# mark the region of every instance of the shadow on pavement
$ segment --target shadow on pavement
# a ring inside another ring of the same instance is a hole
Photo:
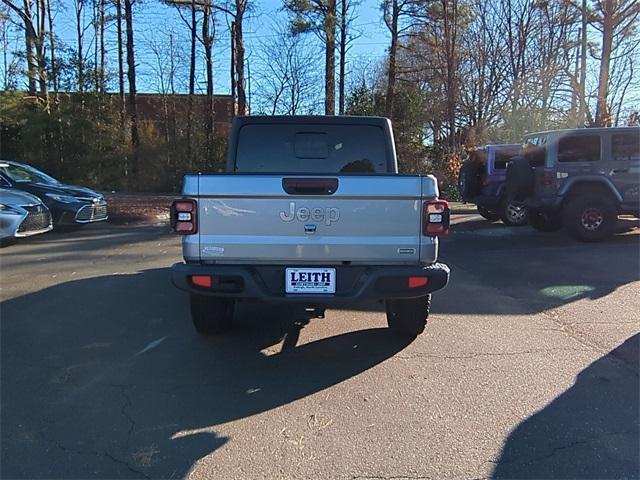
[[[233,439],[217,435],[215,426],[270,410],[330,387],[375,366],[405,348],[408,342],[391,336],[387,329],[371,329],[344,334],[297,346],[298,333],[309,320],[309,314],[285,308],[245,306],[238,318],[237,329],[230,335],[212,339],[198,337],[189,322],[187,297],[170,284],[169,269],[156,269],[133,275],[113,275],[68,282],[3,302],[1,333],[2,414],[1,449],[3,478],[126,478],[145,476],[156,478],[181,478],[199,460]]]
[[[451,279],[447,288],[434,296],[433,313],[480,315],[485,314],[527,314],[540,312],[584,299],[598,299],[606,296],[622,286],[640,279],[640,234],[618,235],[603,243],[583,243],[577,242],[560,233],[542,233],[533,231],[530,227],[510,227],[484,222],[481,228],[474,229],[471,222],[465,222],[464,227],[457,231],[455,226],[450,236],[442,242],[440,260],[451,267]],[[484,301],[483,288],[493,289],[505,301]]]
[[[639,414],[640,406],[638,372],[640,334],[636,334],[605,356],[594,362],[578,375],[573,386],[541,410],[520,424],[507,438],[492,477],[502,479],[619,478],[636,478],[640,477]],[[625,368],[621,368],[620,361],[627,363]]]

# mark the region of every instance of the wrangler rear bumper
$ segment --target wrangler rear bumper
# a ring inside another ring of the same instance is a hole
[[[429,266],[336,266],[336,294],[285,294],[285,267],[309,267],[309,265],[284,265],[264,266],[232,265],[208,265],[177,263],[173,265],[171,273],[173,283],[177,288],[195,294],[215,296],[256,299],[273,302],[307,302],[327,304],[346,303],[361,299],[415,298],[444,288],[449,281],[449,269],[446,265],[437,263]],[[212,277],[212,286],[207,288],[194,285],[191,281],[192,275],[207,275]],[[428,279],[426,285],[415,288],[409,288],[408,277],[424,277]]]

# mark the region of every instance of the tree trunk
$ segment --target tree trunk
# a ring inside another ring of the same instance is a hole
[[[449,126],[449,146],[454,149],[458,143],[455,121],[457,98],[457,60],[456,56],[457,30],[457,0],[442,0],[444,20],[444,28],[446,60],[447,69],[446,76],[447,100],[447,119]]]
[[[231,43],[230,58],[230,83],[231,89],[232,111],[233,116],[237,115],[236,92],[235,54],[236,50],[235,39],[235,23],[236,22],[232,21],[230,27]]]
[[[245,55],[245,51],[243,35],[243,18],[247,4],[247,0],[236,0],[235,38],[236,51],[235,52],[235,67],[237,78],[236,85],[238,101],[238,115],[247,115],[247,103],[245,89],[245,75],[244,71]]]
[[[391,29],[391,44],[389,52],[388,78],[387,87],[386,98],[385,113],[388,118],[393,118],[396,74],[396,61],[398,38],[398,21],[399,13],[398,0],[392,0],[392,13],[390,31]]]
[[[588,44],[587,37],[587,9],[586,0],[582,0],[582,9],[581,13],[582,17],[581,42],[580,61],[580,70],[578,100],[578,110],[579,114],[578,117],[580,127],[586,125],[586,84],[587,62],[587,48]]]
[[[129,86],[128,111],[130,121],[131,135],[132,155],[131,172],[134,179],[136,180],[139,172],[138,157],[138,150],[140,143],[138,128],[137,108],[136,99],[136,81],[133,27],[132,4],[132,0],[124,0],[127,46],[126,44],[128,73],[127,73]]]
[[[191,0],[191,43],[190,60],[189,83],[189,92],[187,106],[187,153],[189,169],[192,169],[193,159],[192,137],[193,119],[193,108],[195,88],[196,51],[197,30],[196,7],[195,0]]]
[[[94,47],[93,52],[94,56],[93,71],[93,78],[94,90],[97,94],[99,91],[99,71],[98,73],[99,65],[99,37],[100,33],[99,20],[99,11],[98,4],[99,0],[94,0],[92,5],[93,9],[92,16],[93,14],[92,23],[94,31]]]
[[[210,23],[213,12],[208,4],[204,9],[203,15],[202,36],[205,51],[206,75],[207,82],[206,93],[206,126],[206,149],[208,158],[211,150],[213,133],[214,133],[214,114],[213,81],[213,64],[212,53],[213,35],[210,31]]]
[[[174,153],[177,150],[176,145],[177,118],[176,117],[176,101],[175,78],[176,71],[173,52],[175,51],[173,36],[171,33],[169,37],[170,45],[170,91],[171,95],[170,112],[170,130],[171,146]]]
[[[123,43],[122,20],[122,7],[121,0],[115,0],[116,8],[117,39],[118,49],[118,73],[119,95],[119,103],[120,121],[121,131],[125,132],[125,111],[124,76]]]
[[[344,115],[345,111],[345,77],[346,55],[347,33],[347,0],[341,0],[341,11],[340,18],[341,22],[340,29],[340,52],[339,75],[339,115]]]
[[[328,0],[327,12],[324,18],[324,24],[323,28],[325,36],[325,115],[335,115],[335,49],[336,11],[336,0]]]
[[[106,58],[105,31],[105,0],[99,0],[99,10],[100,32],[100,51],[99,82],[99,91],[104,94],[105,88],[105,80]]]
[[[77,73],[78,91],[81,95],[84,91],[84,63],[83,40],[84,35],[82,21],[82,12],[84,5],[84,0],[75,0],[76,30],[77,52]]]
[[[37,69],[40,95],[45,99],[45,108],[48,114],[50,111],[50,105],[48,92],[47,73],[45,51],[45,46],[44,44],[46,36],[46,13],[45,0],[37,0],[36,6],[37,8],[37,32],[35,36],[35,42]]]
[[[47,9],[48,29],[50,49],[51,67],[51,77],[54,94],[54,103],[56,110],[59,110],[59,83],[57,66],[55,42],[54,28],[53,17],[51,11],[51,5],[50,0],[46,4]]]
[[[596,126],[611,126],[611,120],[607,102],[608,98],[609,78],[610,63],[612,48],[614,25],[612,0],[607,0],[604,2],[605,6],[603,13],[602,34],[602,55],[600,65],[598,89],[595,122]]]
[[[33,51],[35,41],[33,33],[33,26],[30,27],[26,24],[31,21],[32,17],[30,0],[24,0],[24,13],[26,18],[25,22],[25,41],[28,78],[28,89],[29,95],[36,95],[36,71],[37,69]]]

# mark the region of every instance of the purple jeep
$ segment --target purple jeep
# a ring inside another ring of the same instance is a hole
[[[491,221],[502,220],[506,225],[519,226],[527,224],[527,212],[523,205],[508,196],[505,189],[507,163],[513,157],[519,154],[521,148],[521,144],[502,144],[498,145],[488,145],[472,150],[469,154],[469,158],[462,166],[459,174],[458,183],[459,190],[464,202],[476,203],[479,215]]]

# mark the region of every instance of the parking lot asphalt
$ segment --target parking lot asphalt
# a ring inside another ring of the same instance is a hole
[[[233,333],[217,338],[200,338],[190,324],[187,296],[170,285],[169,266],[180,259],[179,240],[163,227],[95,225],[74,232],[46,234],[0,249],[1,325],[1,478],[331,478],[358,479],[406,478],[637,478],[639,474],[639,422],[638,343],[640,327],[640,235],[637,229],[598,244],[578,244],[563,236],[491,224],[474,215],[456,215],[452,234],[441,244],[441,258],[452,270],[450,286],[435,295],[427,331],[411,343],[389,335],[380,305],[366,304],[347,310],[328,310],[324,319],[291,308],[242,304]]]

